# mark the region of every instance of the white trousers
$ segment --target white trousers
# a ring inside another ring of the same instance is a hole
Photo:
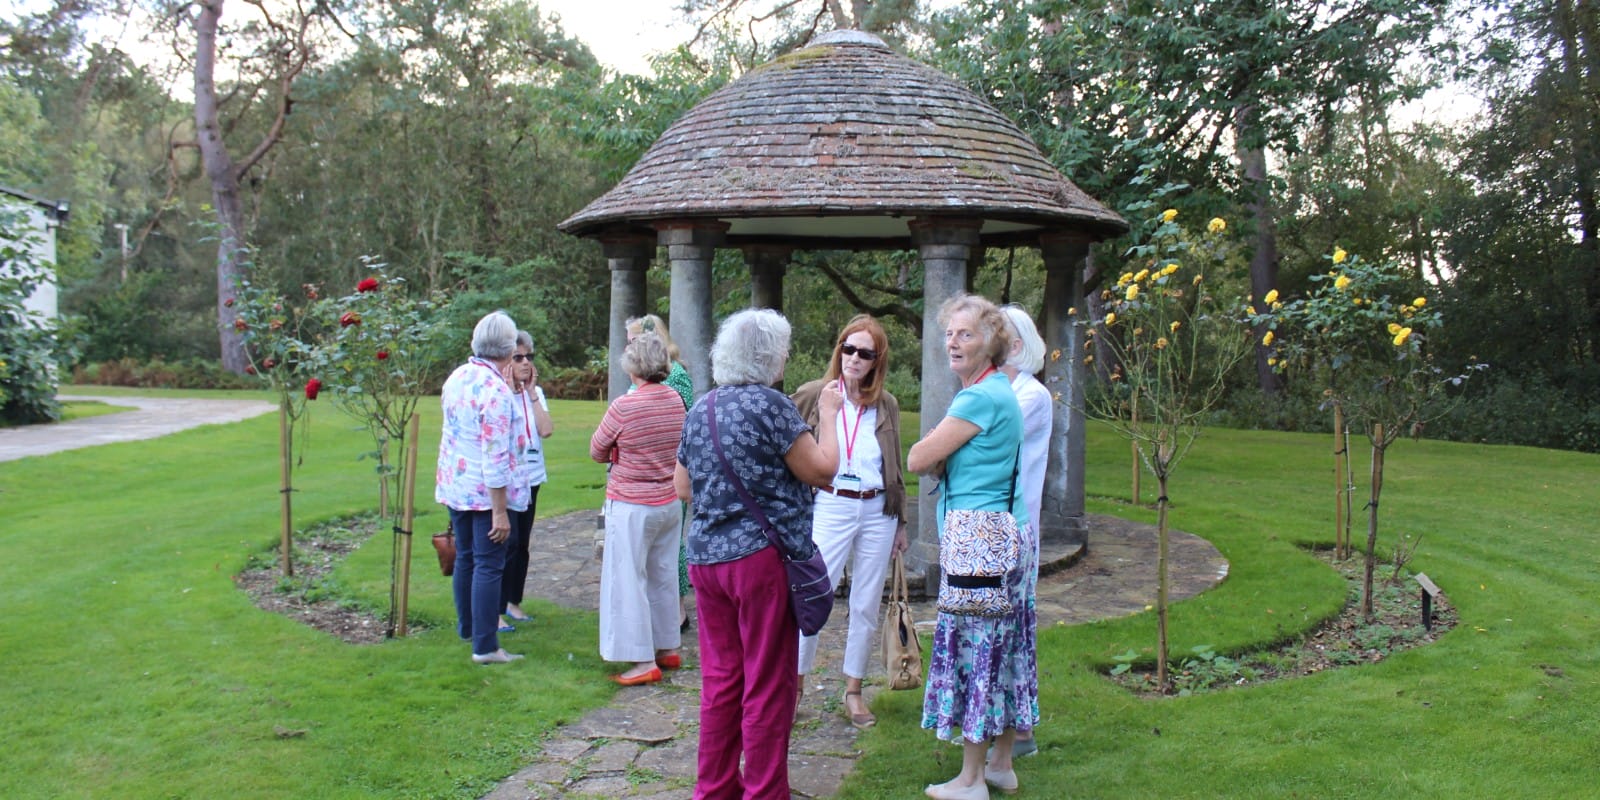
[[[831,582],[837,586],[847,564],[851,571],[851,589],[848,602],[849,618],[843,670],[846,676],[859,679],[866,677],[872,647],[880,624],[881,598],[886,572],[890,565],[898,519],[883,514],[884,495],[865,500],[839,497],[827,492],[818,492],[815,503],[812,534],[827,566]],[[815,665],[819,637],[801,636],[797,674],[808,674]],[[828,624],[835,624],[837,610]]]
[[[651,507],[607,499],[605,506],[605,540],[600,589],[599,649],[603,660],[621,662],[652,662],[658,650],[677,649],[680,645],[677,563],[680,535],[681,505],[675,502]]]

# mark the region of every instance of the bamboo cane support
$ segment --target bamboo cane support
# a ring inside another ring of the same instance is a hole
[[[288,401],[280,401],[280,477],[281,516],[280,553],[284,576],[293,576],[292,553],[293,526],[292,521],[292,441]]]
[[[1347,453],[1344,432],[1344,417],[1341,405],[1334,404],[1334,413],[1335,477],[1336,481],[1335,558],[1342,559],[1348,556],[1348,543],[1346,539],[1346,517],[1348,482],[1346,478],[1346,465]]]
[[[421,415],[414,413],[409,419],[402,478],[402,534],[400,562],[398,568],[398,592],[396,637],[407,636],[408,625],[407,621],[410,571],[413,539],[414,499],[417,465],[418,435]]]
[[[1384,430],[1382,424],[1374,424],[1370,500],[1368,506],[1368,529],[1365,555],[1361,611],[1364,619],[1370,622],[1373,617],[1373,596],[1376,555],[1375,549],[1378,532],[1378,522],[1379,500],[1382,488],[1384,451]]]

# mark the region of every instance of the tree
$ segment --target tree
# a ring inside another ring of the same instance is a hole
[[[244,0],[257,11],[257,19],[235,32],[244,53],[231,64],[241,76],[225,95],[217,87],[219,41],[229,37],[222,24],[224,0],[199,0],[174,12],[174,19],[185,19],[194,32],[194,85],[195,141],[180,144],[197,148],[208,180],[217,227],[217,308],[222,366],[240,374],[249,363],[237,326],[238,313],[222,301],[245,276],[245,260],[251,237],[240,188],[283,137],[294,102],[292,91],[298,78],[315,57],[317,44],[325,26],[336,25],[331,7],[323,3],[289,8],[289,15],[281,17],[262,0]],[[254,101],[263,95],[268,96],[264,130],[246,152],[237,158],[229,151],[228,137],[236,131],[241,115],[261,110]],[[243,105],[232,118],[224,119],[224,105],[242,95]]]
[[[1240,207],[1250,217],[1252,294],[1258,299],[1277,287],[1277,197],[1266,154],[1294,155],[1311,133],[1351,111],[1354,97],[1380,108],[1419,89],[1399,80],[1399,65],[1406,56],[1430,53],[1429,37],[1446,5],[1445,0],[1322,0],[1318,2],[1146,0],[1108,5],[1080,0],[1045,0],[1019,5],[998,0],[973,0],[937,24],[935,57],[1022,124],[1062,172],[1089,193],[1133,219],[1149,215],[1126,210],[1131,202],[1148,201],[1149,185],[1173,184],[1194,187],[1183,209],[1204,214]],[[1271,350],[1257,347],[1258,384],[1270,394],[1277,378],[1265,365]],[[1136,230],[1126,239],[1100,247],[1104,256],[1144,234]]]

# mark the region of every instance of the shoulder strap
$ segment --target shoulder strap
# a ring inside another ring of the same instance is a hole
[[[746,507],[780,555],[784,555],[784,551],[771,524],[759,505],[750,494],[731,466],[721,444],[715,410],[718,389],[713,389],[707,398],[706,409],[709,430],[713,446],[726,479],[731,483]]]

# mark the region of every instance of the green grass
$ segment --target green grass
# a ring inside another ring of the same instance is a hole
[[[526,661],[509,670],[474,666],[454,633],[448,588],[425,538],[419,538],[413,561],[413,617],[430,628],[416,637],[359,648],[254,607],[230,579],[251,556],[272,546],[277,523],[277,421],[270,415],[238,424],[206,427],[147,442],[110,445],[0,464],[0,653],[4,653],[0,722],[12,743],[0,774],[0,798],[192,797],[476,797],[530,760],[543,733],[610,699],[614,690],[596,653],[594,616],[538,603]],[[371,508],[377,503],[371,462],[355,460],[371,440],[324,404],[315,409],[304,468],[297,473],[296,518],[303,524]],[[543,516],[596,506],[605,472],[587,459],[587,436],[600,413],[598,403],[553,403],[559,432],[549,445],[556,484],[540,495]],[[382,536],[350,557],[339,578],[376,608],[387,596],[388,540]],[[437,403],[424,403],[420,465],[427,476],[437,447]],[[418,489],[419,533],[444,526],[426,480]]]
[[[1523,448],[1401,441],[1390,450],[1380,530],[1381,542],[1405,532],[1424,539],[1412,566],[1431,575],[1461,612],[1461,625],[1430,646],[1397,654],[1380,664],[1342,669],[1307,678],[1178,699],[1138,700],[1099,675],[1130,647],[1150,652],[1156,639],[1153,614],[1040,631],[1041,755],[1018,763],[1023,790],[1034,797],[1572,797],[1593,795],[1594,766],[1600,753],[1600,642],[1595,609],[1600,602],[1599,456]],[[1181,654],[1202,643],[1233,653],[1275,642],[1335,611],[1342,598],[1343,581],[1295,545],[1332,542],[1331,447],[1326,437],[1210,429],[1175,478],[1173,525],[1212,540],[1231,561],[1231,574],[1220,586],[1172,609],[1172,652]],[[921,784],[946,780],[959,768],[959,751],[918,729],[921,695],[913,692],[880,695],[880,724],[861,739],[866,753],[848,784],[845,798],[914,797]],[[1103,428],[1092,425],[1088,480],[1093,510],[1153,522],[1153,513],[1112,500],[1127,493],[1127,446]]]
[[[527,762],[543,734],[613,696],[596,652],[594,615],[539,605],[538,646],[514,669],[475,668],[450,630],[449,590],[420,536],[413,563],[413,617],[430,628],[406,640],[359,648],[254,608],[230,580],[250,556],[271,547],[277,524],[276,420],[270,416],[139,443],[117,444],[0,464],[0,722],[10,735],[0,797],[477,797]],[[1019,763],[1023,791],[1031,797],[1588,797],[1600,748],[1599,534],[1595,532],[1600,456],[1519,448],[1402,441],[1391,450],[1382,522],[1384,542],[1403,532],[1424,537],[1412,566],[1433,576],[1461,613],[1461,624],[1437,643],[1366,666],[1268,685],[1166,700],[1139,700],[1099,676],[1117,654],[1154,644],[1152,615],[1040,631],[1041,755]],[[1173,487],[1174,525],[1212,540],[1232,562],[1226,582],[1172,610],[1173,653],[1203,643],[1230,654],[1285,638],[1333,612],[1342,600],[1343,581],[1297,546],[1331,540],[1331,448],[1323,437],[1212,429],[1180,469]],[[865,752],[843,791],[847,798],[911,797],[955,772],[960,752],[919,729],[920,692],[880,694],[880,724],[859,739]],[[354,460],[371,442],[327,406],[317,406],[295,503],[301,525],[371,508],[377,493],[369,462]],[[548,442],[552,481],[540,494],[540,516],[599,506],[604,473],[585,453],[600,403],[554,402],[558,434]],[[1153,512],[1125,504],[1128,448],[1105,429],[1091,425],[1088,483],[1092,510],[1153,522]],[[382,536],[350,557],[337,579],[376,608],[386,595],[389,547]],[[420,463],[425,478],[437,440],[437,404],[425,401]],[[418,489],[419,535],[444,527],[426,479]]]
[[[62,416],[61,421],[65,421],[118,413],[135,410],[135,407],[108,404],[100,401],[70,401],[62,404]]]

